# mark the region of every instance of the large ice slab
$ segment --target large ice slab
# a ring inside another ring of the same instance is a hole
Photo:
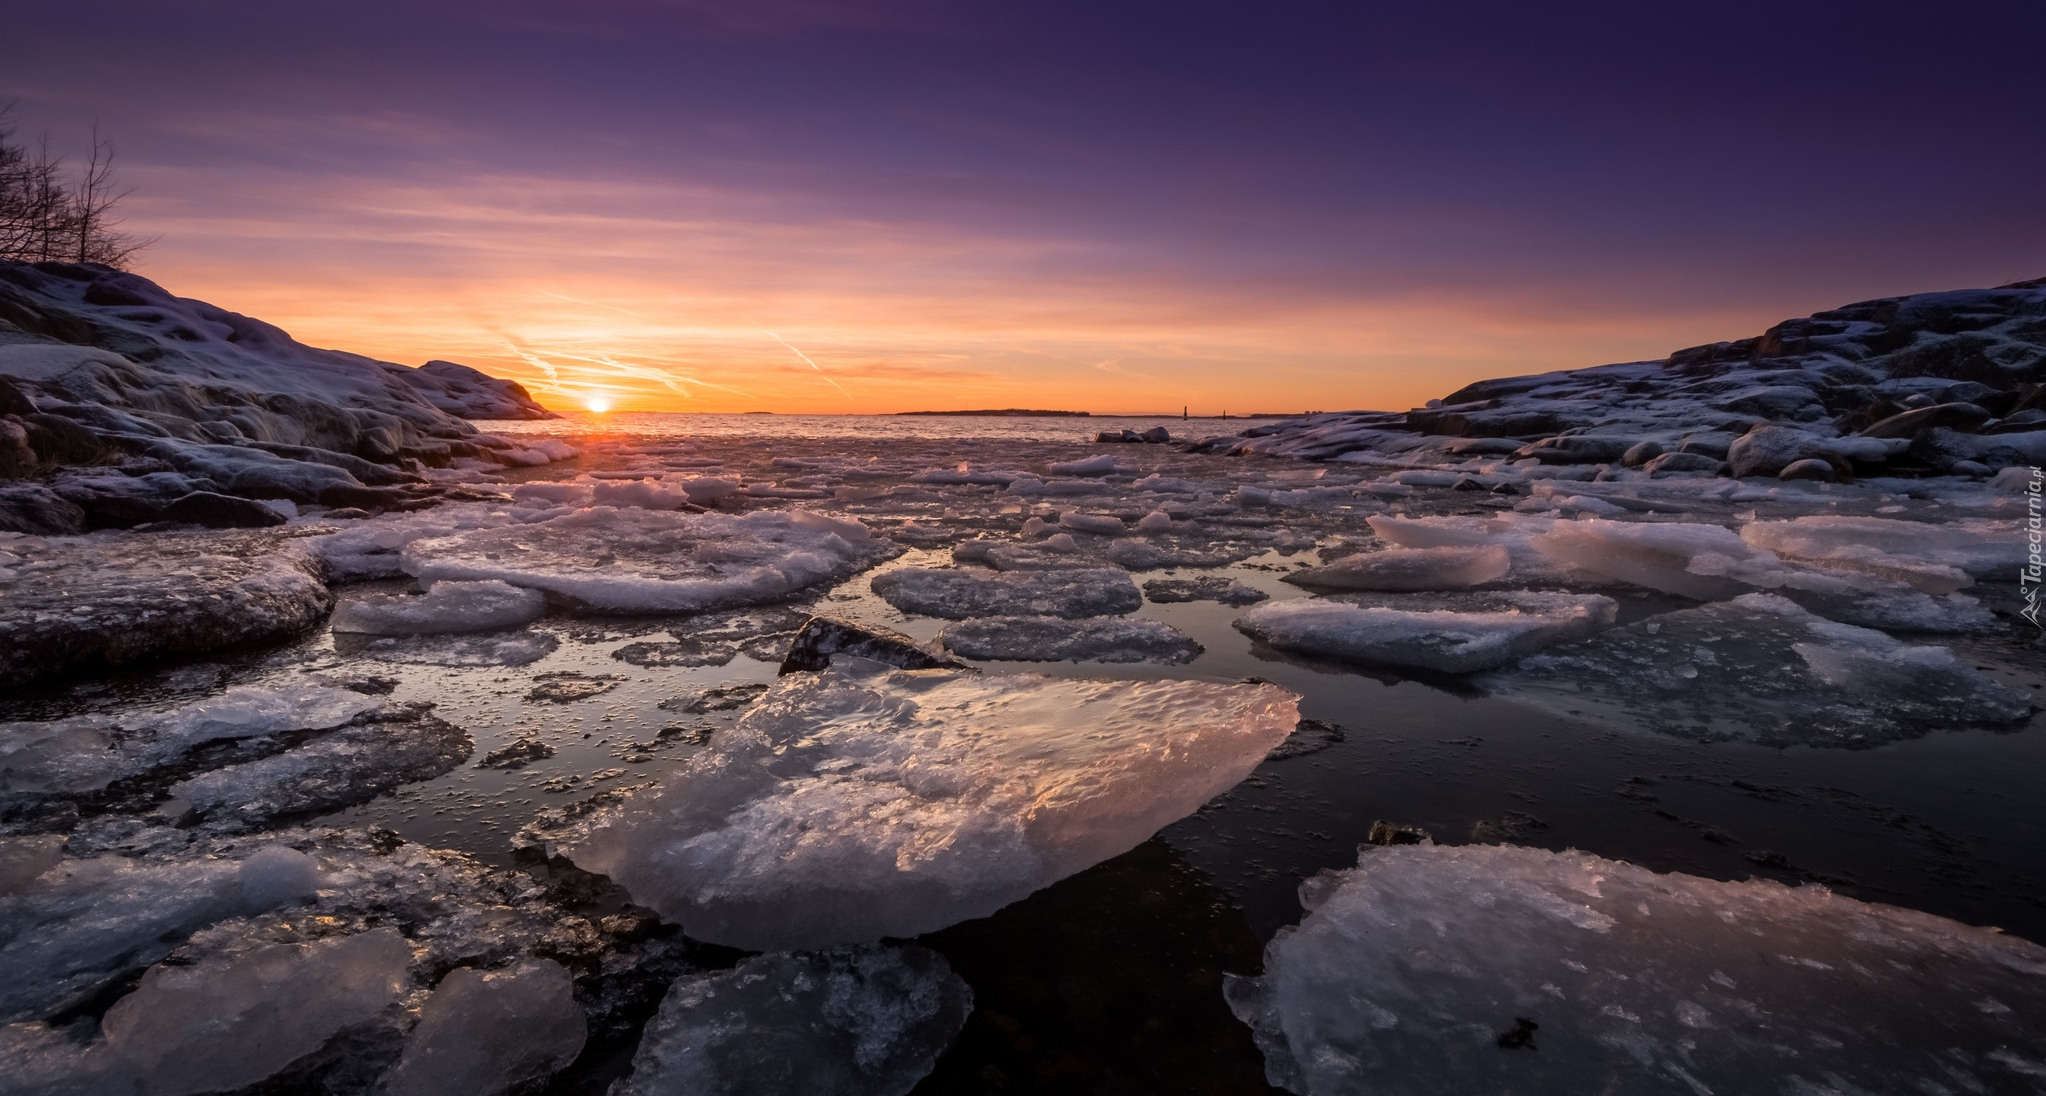
[[[301,546],[268,533],[109,533],[78,537],[21,537],[8,540],[5,551],[19,560],[5,568],[12,580],[0,598],[0,678],[20,683],[73,670],[121,666],[166,656],[187,657],[218,649],[291,637],[319,622],[333,605],[318,558]]]
[[[1128,574],[1114,569],[1081,569],[996,572],[962,569],[905,568],[875,576],[871,584],[874,592],[901,611],[957,620],[993,616],[1045,615],[1075,618],[1131,613],[1142,605],[1142,598]]]
[[[760,955],[728,971],[676,981],[643,1036],[621,1096],[736,1096],[747,1093],[803,1093],[821,1096],[902,1096],[927,1074],[972,1010],[972,993],[937,954],[921,947],[856,946],[817,953]]]
[[[1161,681],[1103,682],[937,670],[899,671],[843,656],[822,673],[785,675],[735,727],[720,732],[659,788],[591,821],[565,850],[578,865],[607,875],[696,938],[754,949],[801,948],[915,935],[987,913],[1136,845],[1242,779],[1297,723],[1296,697],[1274,686]]]
[[[1606,632],[1573,647],[1541,652],[1482,682],[1496,692],[1576,717],[1703,740],[1742,739],[1774,745],[1798,744],[1867,747],[1944,728],[2012,724],[2028,718],[2033,708],[2028,698],[1982,674],[1943,647],[1908,645],[1877,631],[1826,620],[1775,594],[1749,594],[1728,601],[1660,615]]]
[[[1204,648],[1187,634],[1161,622],[1143,618],[1092,618],[1073,620],[1044,616],[978,618],[951,624],[940,632],[937,642],[954,654],[979,660],[1059,662],[1146,663],[1178,664],[1192,661]]]
[[[1438,847],[1424,844],[1365,849],[1355,870],[1325,873],[1301,887],[1308,916],[1269,945],[1262,978],[1231,978],[1224,989],[1234,1012],[1253,1028],[1273,1083],[1301,1095],[1642,1092],[1719,1093],[2030,1092],[2046,1071],[2046,948],[1916,911],[1854,901],[1818,888],[1664,875],[1582,853],[1497,846]]]
[[[1380,665],[1410,667],[1448,673],[1469,673],[1495,668],[1549,646],[1583,639],[1613,624],[1618,604],[1605,596],[1531,592],[1504,592],[1490,595],[1461,595],[1453,598],[1389,595],[1376,598],[1298,599],[1257,606],[1234,623],[1239,630],[1280,649]]]
[[[402,550],[403,569],[424,581],[495,579],[544,592],[577,607],[600,612],[660,612],[693,611],[761,604],[784,599],[806,588],[838,581],[901,551],[883,540],[847,540],[831,523],[821,528],[789,513],[761,511],[738,516],[594,507],[529,525],[479,530],[451,537],[413,541]]]

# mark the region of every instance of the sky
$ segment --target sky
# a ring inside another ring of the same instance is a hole
[[[1480,378],[1654,357],[1858,299],[2046,276],[2046,113],[2037,108],[2046,3],[1986,3],[1629,3],[1054,0],[643,0],[293,3],[0,0],[0,101],[60,151],[82,149],[94,124],[118,146],[129,229],[158,239],[134,266],[172,291],[277,323],[301,340],[410,364],[443,357],[523,381],[549,405],[657,411],[869,412],[1014,406],[1114,412],[1244,413],[1414,406]]]

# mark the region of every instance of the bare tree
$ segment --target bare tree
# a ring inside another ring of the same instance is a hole
[[[118,268],[126,265],[136,252],[154,243],[121,231],[112,209],[132,191],[121,187],[114,172],[115,147],[94,128],[90,155],[77,179],[68,181],[65,160],[50,153],[46,134],[33,149],[15,139],[16,129],[11,104],[0,108],[0,258],[22,261],[58,260],[100,263]]]

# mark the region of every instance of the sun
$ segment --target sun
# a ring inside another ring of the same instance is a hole
[[[591,396],[584,400],[587,410],[596,414],[602,414],[608,411],[611,405],[609,398],[599,396]]]

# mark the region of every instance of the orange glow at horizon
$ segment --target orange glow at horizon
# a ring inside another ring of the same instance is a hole
[[[1660,356],[1680,346],[1757,329],[1755,317],[1698,309],[1672,315],[1615,315],[1587,302],[1543,299],[1538,292],[1344,292],[1301,275],[1293,285],[1225,280],[1215,271],[1123,267],[1082,241],[1008,238],[949,226],[782,220],[744,194],[498,177],[449,188],[354,182],[315,191],[252,180],[235,217],[221,215],[217,186],[204,203],[137,199],[133,226],[164,238],[138,268],[173,291],[277,324],[301,341],[410,365],[441,357],[519,382],[556,410],[847,413],[1025,407],[1098,412],[1230,414],[1416,406],[1478,379]]]

